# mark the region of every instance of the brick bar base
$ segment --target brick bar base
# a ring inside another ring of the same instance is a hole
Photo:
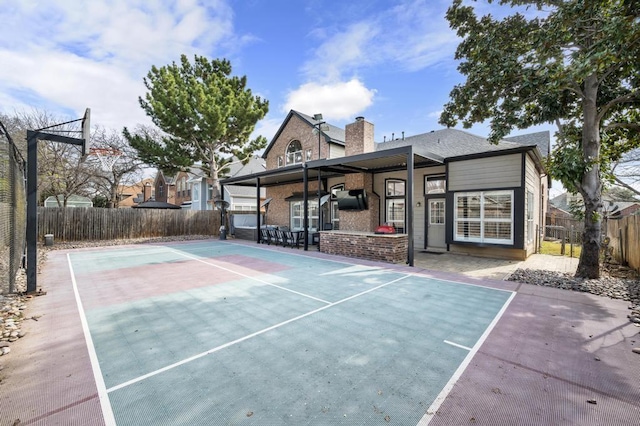
[[[377,261],[392,263],[406,263],[408,251],[408,236],[405,234],[377,234],[361,232],[337,231],[326,231],[320,233],[320,251],[324,253]]]

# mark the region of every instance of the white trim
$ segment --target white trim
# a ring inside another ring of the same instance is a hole
[[[454,214],[453,227],[453,237],[454,241],[465,242],[473,242],[512,245],[514,242],[514,190],[496,190],[494,191],[478,191],[458,192],[454,193],[454,201],[453,210]],[[489,195],[510,195],[510,218],[485,218],[485,197]],[[458,217],[458,200],[462,197],[469,197],[476,196],[480,198],[480,205],[479,209],[480,217],[468,218],[465,217],[461,218]],[[510,239],[489,238],[485,237],[485,223],[506,223],[508,222],[510,226]],[[479,224],[480,228],[480,237],[470,236],[461,236],[457,231],[459,222],[466,222]]]
[[[466,369],[477,352],[489,335],[506,310],[517,293],[513,291],[510,296],[484,332],[465,358],[453,375],[428,409],[425,414],[419,422],[417,426],[426,426],[436,415],[439,408],[442,404]]]
[[[397,282],[411,276],[408,274],[401,277],[351,296],[329,304],[274,325],[263,329],[245,336],[195,355],[133,379],[115,386],[107,390],[109,393],[139,382],[164,372],[188,363],[216,352],[278,328],[325,310],[332,307],[369,293]]]
[[[106,426],[115,426],[116,422],[109,399],[108,393],[100,367],[96,351],[92,339],[82,302],[80,297],[72,264],[69,252],[67,256],[73,290],[79,314],[81,324],[91,364],[99,400],[103,415],[103,418]]]

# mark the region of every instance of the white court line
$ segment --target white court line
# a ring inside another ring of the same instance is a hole
[[[72,285],[79,313],[81,323],[89,355],[93,373],[98,393],[100,403],[102,410],[103,416],[106,426],[115,426],[116,422],[109,399],[107,390],[99,364],[98,359],[89,329],[84,309],[80,297],[70,256],[70,254],[67,254],[69,268],[71,277]]]
[[[208,355],[270,331],[299,320],[327,309],[387,286],[409,277],[411,275],[404,275],[404,276],[340,300],[298,316],[250,334],[243,337],[208,350],[204,352],[182,360],[123,383],[107,389],[107,393],[110,393],[164,372],[198,359]]]
[[[513,291],[511,295],[507,300],[499,312],[473,347],[453,375],[433,402],[419,422],[417,426],[427,426],[436,414],[439,408],[453,388],[455,384],[461,376],[479,349],[504,313],[511,302],[517,293]]]
[[[446,340],[443,342],[453,346],[470,351],[473,349],[469,347]]]
[[[308,298],[325,303],[326,304],[331,304],[331,302],[322,299],[306,294],[277,285],[239,272],[204,260],[200,258],[189,255],[176,250],[171,249],[170,251],[180,255],[197,261],[232,273],[243,277],[249,279],[271,286]]]
[[[279,253],[288,255],[321,260],[325,262],[332,262],[340,264],[363,266],[374,268],[378,268],[382,271],[400,274],[407,274],[422,278],[427,278],[447,283],[459,284],[469,286],[489,289],[503,292],[512,293],[513,290],[497,288],[475,283],[472,283],[441,278],[422,272],[415,272],[400,270],[382,266],[382,267],[359,263],[355,263],[341,260],[323,258],[314,256],[315,250],[308,254],[300,253],[283,251],[279,250],[274,250],[267,247],[257,246],[251,246],[231,241],[228,241],[222,244],[234,245],[236,247],[242,247],[250,249],[266,251],[273,253]],[[330,255],[334,257],[339,255]],[[376,263],[373,261],[367,261],[370,262]]]

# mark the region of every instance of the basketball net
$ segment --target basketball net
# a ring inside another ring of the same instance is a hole
[[[103,170],[108,171],[113,171],[113,167],[116,162],[122,155],[122,151],[112,148],[94,148],[96,147],[90,149],[90,155],[95,155],[99,160]]]

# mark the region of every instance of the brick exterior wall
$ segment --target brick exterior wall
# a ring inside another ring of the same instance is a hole
[[[358,211],[352,211],[346,210],[340,211],[340,230],[351,231],[373,232],[379,224],[380,219],[379,205],[380,207],[379,197],[373,191],[373,175],[357,173],[359,174],[350,174],[345,176],[345,190],[360,189],[365,189],[368,197],[368,210]]]
[[[373,176],[368,174],[351,174],[344,177],[345,189],[365,189],[368,195],[369,209],[362,211],[340,211],[340,229],[350,231],[373,232],[380,223],[380,200],[373,190]],[[289,120],[273,144],[266,159],[266,170],[273,170],[278,168],[278,157],[282,157],[284,166],[286,161],[285,155],[287,147],[292,140],[297,140],[301,142],[303,154],[306,159],[306,151],[311,148],[313,161],[318,159],[318,135],[313,133],[313,127],[294,114]],[[266,188],[266,198],[272,198],[267,215],[267,224],[279,226],[290,226],[290,203],[283,200],[296,192],[303,193],[303,183]],[[345,154],[352,155],[374,151],[374,125],[360,118],[345,127]],[[309,199],[314,199],[317,192],[317,182],[314,178],[308,182]],[[329,146],[323,137],[321,143],[321,158],[327,158],[329,154]]]
[[[165,179],[163,174],[159,173],[155,180],[154,186],[155,188],[155,201],[167,202],[175,205],[175,185],[172,183],[167,183]]]
[[[390,263],[406,263],[408,252],[408,237],[406,234],[386,235],[381,235],[362,233],[344,233],[341,231],[320,232],[320,251],[324,253]]]
[[[191,184],[186,182],[190,179],[188,172],[180,171],[176,176],[174,186],[174,199],[173,203],[177,205],[181,205],[182,203],[191,201]],[[179,186],[182,190],[177,190]]]
[[[348,124],[345,128],[345,155],[348,156],[372,152],[375,150],[374,141],[374,125],[364,120],[364,117],[358,117],[354,123]]]
[[[266,198],[273,198],[269,205],[266,224],[278,226],[290,226],[290,203],[284,200],[295,192],[302,193],[304,189],[302,182],[297,184],[293,184],[270,187],[266,188]],[[318,199],[314,194],[317,194],[317,181],[313,180],[308,183],[309,199]]]
[[[281,156],[283,160],[283,166],[286,166],[286,157],[285,159],[286,150],[290,142],[297,139],[302,144],[303,159],[306,160],[306,153],[308,149],[312,149],[311,160],[318,160],[318,136],[313,131],[313,127],[295,115],[293,115],[283,130],[273,144],[266,159],[266,170],[272,170],[278,168],[277,158]],[[321,158],[328,158],[329,146],[325,139],[321,137]]]

